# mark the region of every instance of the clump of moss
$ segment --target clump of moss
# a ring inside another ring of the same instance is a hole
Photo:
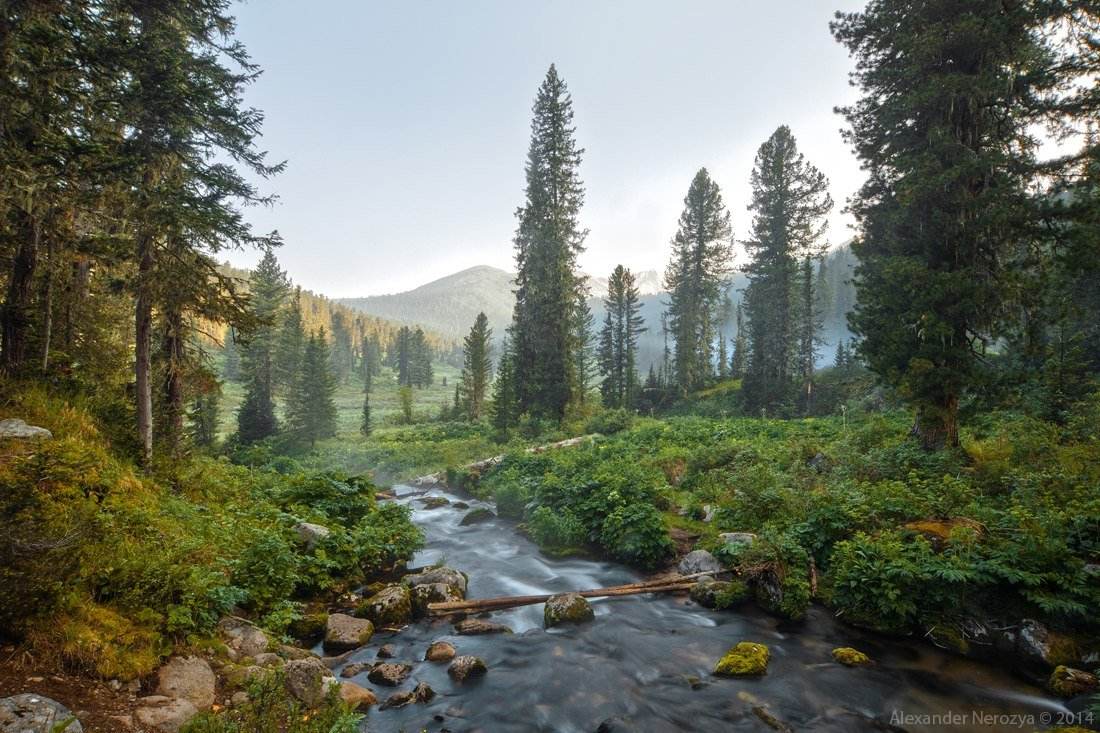
[[[705,608],[720,610],[731,608],[750,600],[751,594],[745,583],[739,580],[731,581],[714,581],[695,584],[691,589],[691,598]]]
[[[953,625],[946,623],[938,623],[927,631],[927,636],[938,646],[961,655],[968,655],[970,651],[970,646],[966,637],[960,629]]]
[[[579,624],[594,620],[594,611],[590,603],[578,594],[570,593],[553,596],[546,603],[544,609],[544,624],[546,629],[563,624]]]
[[[770,657],[770,651],[766,645],[750,642],[741,642],[729,650],[716,665],[714,671],[715,675],[742,677],[757,677],[765,675]]]
[[[865,654],[853,648],[847,647],[843,647],[832,650],[832,655],[835,661],[847,666],[862,666],[870,664],[872,660]]]
[[[1048,689],[1063,699],[1067,699],[1092,692],[1098,689],[1098,681],[1096,676],[1080,670],[1067,667],[1064,665],[1060,665],[1055,668],[1048,681]]]
[[[287,631],[288,635],[295,639],[310,639],[319,638],[325,634],[329,614],[326,612],[318,612],[306,614],[290,622]]]

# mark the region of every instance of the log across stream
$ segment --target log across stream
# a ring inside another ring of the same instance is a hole
[[[851,733],[878,731],[1016,733],[1043,730],[1072,712],[1041,688],[1001,670],[942,652],[918,639],[892,639],[845,627],[821,609],[812,609],[805,623],[789,625],[751,607],[729,611],[709,611],[696,606],[683,594],[655,593],[592,598],[596,620],[581,626],[543,630],[543,606],[537,603],[493,611],[486,618],[512,628],[516,633],[458,637],[448,619],[418,621],[398,633],[379,631],[367,646],[347,656],[336,669],[352,662],[376,662],[382,644],[394,644],[396,657],[384,660],[414,665],[402,689],[424,682],[437,693],[432,702],[381,711],[373,707],[362,730],[491,733],[630,731],[657,733],[748,731],[768,733],[773,729],[755,707],[791,730]],[[479,506],[478,502],[435,488],[398,486],[398,502],[411,505],[415,522],[426,532],[427,546],[413,562],[417,565],[443,563],[469,574],[469,601],[555,594],[575,590],[628,586],[645,581],[640,573],[617,563],[545,556],[529,540],[515,533],[515,523],[501,517],[463,527],[458,523],[468,510],[447,506],[429,509],[413,499],[427,494]],[[713,677],[713,666],[728,649],[742,640],[767,644],[771,651],[768,675],[758,680]],[[479,656],[489,667],[488,675],[462,684],[447,677],[447,665],[423,661],[427,647],[438,639],[452,643],[459,654]],[[832,649],[851,645],[870,655],[875,663],[867,668],[847,668],[832,661]],[[376,690],[381,701],[396,690],[367,683],[365,673],[353,679]]]

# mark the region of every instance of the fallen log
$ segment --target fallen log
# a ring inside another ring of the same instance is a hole
[[[459,613],[478,613],[501,610],[546,602],[555,595],[566,593],[574,593],[586,598],[621,596],[689,589],[696,583],[688,582],[705,576],[713,576],[727,574],[732,571],[724,571],[696,573],[690,575],[669,577],[660,580],[587,590],[573,591],[551,594],[463,601],[428,603],[428,615],[449,615]]]

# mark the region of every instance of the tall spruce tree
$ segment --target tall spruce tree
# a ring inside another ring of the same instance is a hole
[[[330,349],[323,328],[310,334],[303,350],[299,377],[287,398],[287,431],[294,442],[310,444],[311,449],[315,447],[317,440],[330,437],[336,433],[337,411],[334,398],[338,381],[332,371]]]
[[[273,360],[276,392],[281,395],[287,395],[294,387],[299,377],[306,339],[301,304],[301,289],[299,286],[289,297],[279,316],[279,326],[275,333],[275,342]]]
[[[749,353],[743,392],[746,408],[786,411],[797,371],[799,280],[800,262],[806,258],[820,258],[826,245],[822,238],[826,225],[825,217],[833,206],[825,176],[807,161],[799,151],[789,127],[782,126],[759,148],[752,173],[752,201],[749,208],[753,213],[751,237],[745,244],[751,259],[746,268],[749,283],[745,290],[744,304],[747,317]]]
[[[237,438],[244,442],[253,442],[278,433],[274,399],[276,380],[275,363],[276,325],[289,293],[289,281],[285,273],[279,266],[274,254],[268,251],[252,273],[250,281],[252,307],[261,324],[250,333],[248,342],[242,346],[242,362],[241,369],[246,385],[245,397],[237,413]]]
[[[492,423],[495,428],[500,431],[506,431],[517,425],[519,414],[519,406],[516,394],[514,356],[510,341],[506,336],[501,345],[501,353],[493,386]]]
[[[958,446],[958,407],[963,394],[988,380],[986,348],[1005,332],[1005,317],[1028,284],[1018,278],[1022,270],[1004,268],[1011,253],[1031,249],[1061,228],[1040,216],[1035,193],[1048,176],[1056,179],[1087,152],[1039,162],[1034,128],[1042,121],[1060,132],[1097,116],[1095,29],[1098,15],[1094,3],[962,2],[958,0],[873,0],[863,12],[840,15],[831,27],[835,38],[847,47],[857,63],[852,82],[864,93],[857,103],[841,111],[851,128],[845,134],[869,176],[850,205],[861,230],[852,248],[860,263],[856,271],[857,305],[850,320],[863,361],[877,375],[896,386],[914,410],[912,434],[927,450]]]
[[[717,309],[728,286],[732,267],[732,249],[730,216],[723,203],[719,188],[710,178],[704,167],[694,177],[684,201],[684,210],[680,217],[678,230],[672,241],[672,257],[665,273],[665,286],[669,295],[667,306],[668,327],[675,345],[672,367],[673,376],[682,393],[701,389],[712,375],[712,347],[715,338]]]
[[[412,340],[412,332],[407,326],[403,326],[398,329],[395,337],[393,355],[399,386],[412,386],[414,378],[414,371]]]
[[[576,402],[583,405],[587,398],[589,385],[596,370],[596,356],[593,340],[593,331],[594,317],[587,303],[587,288],[583,288],[577,298],[573,317],[574,385],[572,391]]]
[[[331,357],[332,371],[339,383],[347,379],[352,369],[354,360],[353,355],[352,324],[344,311],[333,308],[331,314]]]
[[[802,263],[799,278],[799,288],[800,292],[797,328],[796,373],[801,383],[803,396],[802,403],[803,411],[808,414],[812,411],[813,395],[813,376],[818,355],[818,347],[822,344],[821,333],[823,325],[819,306],[814,287],[815,283],[813,261],[809,258],[805,258]]]
[[[464,358],[463,367],[455,396],[455,407],[466,420],[478,420],[484,412],[487,401],[491,367],[491,342],[492,330],[488,324],[488,319],[484,312],[479,312],[469,333],[464,340]]]
[[[411,380],[419,390],[432,384],[434,377],[434,373],[432,365],[432,350],[422,329],[418,327],[413,334],[410,342],[411,362]]]
[[[733,379],[740,379],[744,377],[747,359],[746,355],[747,347],[747,342],[746,338],[742,304],[738,303],[735,316],[736,334],[733,340],[734,347],[731,358],[730,369],[730,374]]]
[[[599,337],[599,365],[602,378],[600,389],[604,405],[611,407],[624,407],[633,404],[638,380],[636,369],[637,339],[640,334],[646,331],[644,318],[640,316],[640,295],[633,273],[619,264],[612,273],[608,281],[608,292],[604,302],[606,312],[604,324]]]
[[[520,411],[544,417],[561,418],[568,403],[576,397],[575,361],[578,344],[576,334],[576,304],[583,286],[574,270],[587,232],[580,227],[578,217],[585,194],[577,171],[583,152],[574,141],[572,100],[555,67],[551,66],[538,92],[534,105],[526,173],[525,203],[517,210],[518,225],[514,241],[516,250],[516,301],[511,329],[515,392]]]
[[[361,413],[360,430],[361,434],[368,437],[373,431],[373,423],[371,413],[370,396],[370,392],[366,391],[364,395],[364,400]]]

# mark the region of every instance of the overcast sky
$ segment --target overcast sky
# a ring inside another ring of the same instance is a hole
[[[862,0],[776,0],[766,3],[731,0],[392,0],[388,3],[359,0],[255,0],[237,5],[238,36],[265,73],[248,91],[245,102],[267,114],[261,146],[288,165],[286,172],[263,185],[281,199],[272,209],[251,209],[246,213],[259,231],[279,230],[286,242],[277,255],[293,279],[305,287],[332,296],[354,296],[402,291],[478,263],[513,269],[514,210],[521,204],[532,102],[549,65],[554,62],[572,94],[578,142],[586,151],[580,173],[588,192],[580,220],[591,231],[580,266],[587,272],[604,276],[619,262],[636,270],[664,269],[685,192],[695,172],[705,165],[721,188],[739,239],[748,233],[749,176],[757,148],[780,124],[789,124],[807,158],[829,176],[836,207],[827,238],[835,243],[851,237],[850,220],[839,211],[863,178],[840,134],[842,121],[832,110],[856,98],[846,79],[852,66],[844,49],[831,38],[827,25],[835,10],[859,10]],[[236,265],[251,266],[259,257],[245,252],[229,257]]]

